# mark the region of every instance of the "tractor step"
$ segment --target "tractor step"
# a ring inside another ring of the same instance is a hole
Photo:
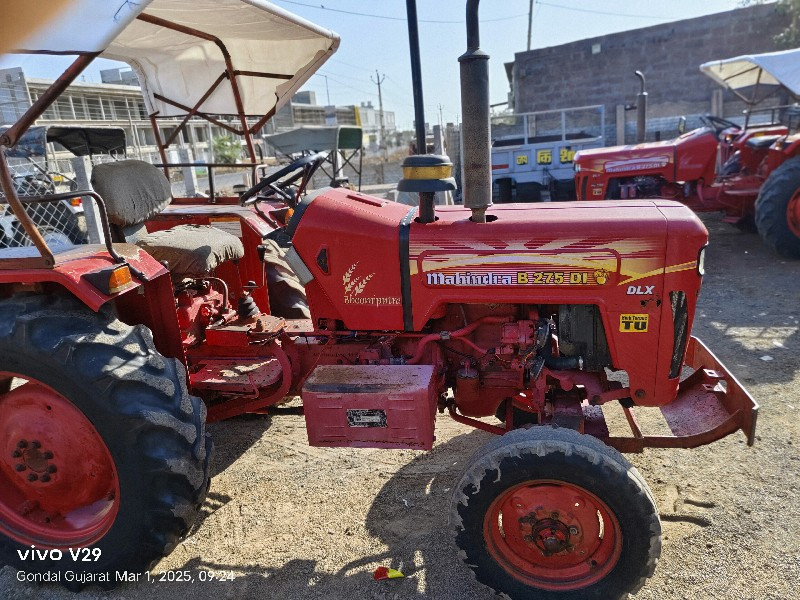
[[[281,367],[279,361],[275,358],[250,360],[241,358],[229,359],[206,360],[198,370],[189,376],[191,387],[204,390],[215,391],[240,397],[247,396],[255,398],[259,396],[261,390],[277,383],[281,376]]]

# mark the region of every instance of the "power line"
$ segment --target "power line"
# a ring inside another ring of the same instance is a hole
[[[350,15],[397,21],[408,21],[403,17],[396,17],[384,15],[365,13],[331,8],[320,5],[319,6],[291,0],[279,0],[286,3],[315,9],[341,13]],[[434,20],[418,19],[419,22],[441,24],[456,24],[463,25],[465,21]],[[509,20],[518,18],[527,15],[523,14],[491,19],[482,19],[482,22],[492,22]]]
[[[542,1],[540,0],[537,4],[551,7],[578,12],[614,16],[635,18],[654,19],[659,19],[663,20],[672,18],[672,17],[648,15],[625,13],[612,12],[588,9],[574,6],[570,6],[554,3]]]
[[[338,80],[332,77],[327,76],[331,81],[340,85],[359,92],[365,94],[372,96],[377,96],[377,94],[373,92],[369,92],[355,87]],[[315,73],[314,76],[325,77],[325,74]]]
[[[343,61],[340,59],[331,57],[328,61],[336,62],[350,67],[372,73],[372,70],[368,68],[362,66],[356,65]]]

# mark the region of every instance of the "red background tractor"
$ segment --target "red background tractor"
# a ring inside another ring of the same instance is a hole
[[[758,113],[768,112],[773,117],[784,112],[788,120],[797,107],[784,107],[755,112],[752,108],[782,88],[797,97],[800,93],[800,84],[794,64],[800,59],[800,49],[759,55],[745,56],[703,64],[700,69],[749,104],[744,126],[710,115],[703,118],[703,126],[673,140],[582,151],[575,157],[576,187],[578,200],[646,198],[672,198],[680,201],[696,211],[723,211],[726,220],[744,228],[756,228],[765,243],[784,257],[800,258],[800,134],[791,135],[789,126],[771,123],[755,124]],[[743,95],[749,90],[753,91],[750,97]]]

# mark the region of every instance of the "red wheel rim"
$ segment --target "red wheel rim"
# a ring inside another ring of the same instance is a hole
[[[797,190],[789,202],[787,208],[787,222],[790,229],[794,235],[800,238],[800,190]]]
[[[64,548],[90,545],[100,539],[110,528],[117,516],[119,505],[119,483],[113,460],[107,447],[93,425],[77,407],[50,387],[21,375],[0,371],[0,380],[15,376],[27,379],[26,383],[0,396],[0,532],[26,546],[33,545],[43,548]]]
[[[579,486],[559,481],[537,480],[524,483],[511,488],[495,499],[487,512],[484,522],[484,537],[488,551],[497,563],[512,576],[530,586],[550,591],[566,591],[582,589],[606,577],[618,562],[622,549],[622,537],[618,519],[603,501]]]

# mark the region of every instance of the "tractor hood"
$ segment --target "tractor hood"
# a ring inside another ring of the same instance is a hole
[[[623,176],[632,176],[648,174],[659,174],[672,181],[675,169],[680,169],[682,173],[699,174],[709,167],[701,157],[714,154],[717,142],[716,135],[710,128],[702,127],[686,133],[672,140],[631,145],[582,150],[576,154],[574,163],[576,172],[587,172]]]
[[[101,52],[103,57],[127,62],[137,74],[148,111],[161,117],[184,116],[193,109],[212,115],[239,115],[261,116],[273,113],[290,99],[292,95],[338,48],[339,36],[262,0],[73,0],[54,22],[18,42],[16,51],[73,54]],[[234,72],[238,90],[229,84],[227,72]],[[26,15],[13,15],[9,26]],[[38,2],[29,2],[33,10],[38,10]]]
[[[462,206],[439,206],[435,223],[421,223],[416,218],[417,208],[338,188],[321,190],[308,196],[297,208],[288,226],[294,253],[304,264],[308,302],[315,324],[324,319],[329,327],[338,322],[351,330],[396,330],[419,331],[448,304],[532,303],[535,298],[559,299],[576,293],[582,303],[617,306],[631,301],[632,289],[647,283],[663,300],[670,290],[662,285],[662,278],[674,272],[696,273],[700,249],[707,243],[707,231],[690,209],[676,202],[665,200],[496,204],[487,211],[487,224],[470,221],[471,210]],[[694,276],[685,291],[694,298],[700,284],[700,276]]]

